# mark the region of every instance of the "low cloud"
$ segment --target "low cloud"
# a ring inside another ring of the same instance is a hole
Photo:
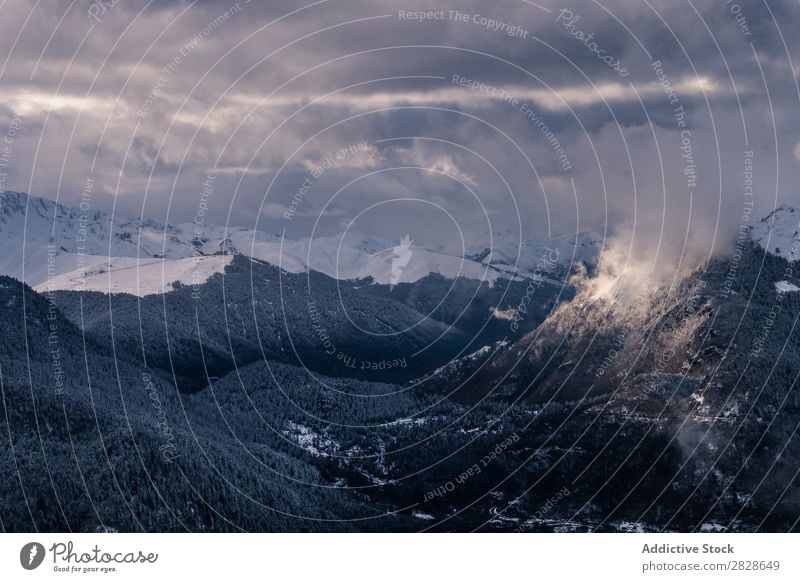
[[[335,231],[370,208],[388,209],[388,200],[421,200],[367,215],[375,234],[395,228],[398,220],[419,228],[414,240],[439,237],[442,245],[463,234],[468,246],[486,244],[492,237],[539,238],[586,229],[614,233],[615,240],[649,257],[707,256],[724,250],[739,227],[743,206],[742,161],[745,151],[753,150],[754,213],[765,215],[776,203],[800,204],[798,90],[793,76],[800,54],[790,34],[797,12],[786,3],[738,2],[747,32],[724,4],[680,5],[664,0],[641,4],[617,0],[572,5],[581,29],[630,73],[622,78],[559,22],[555,5],[523,3],[489,7],[475,0],[425,5],[446,14],[442,20],[421,23],[398,19],[397,0],[353,0],[302,7],[283,1],[266,3],[205,0],[199,2],[119,3],[94,19],[80,3],[18,1],[0,8],[0,45],[8,63],[0,71],[0,131],[14,127],[4,185],[76,205],[88,176],[96,181],[92,205],[179,222],[193,218],[206,174],[218,175],[207,219],[262,228],[302,238],[314,224]],[[332,153],[362,142],[367,150],[346,156],[316,180],[288,225],[282,216],[310,173]],[[692,147],[697,186],[688,188],[682,149],[687,133]],[[508,25],[496,30],[472,21],[476,14]],[[446,16],[452,9],[471,16],[466,23]],[[503,34],[515,25],[527,35]]]

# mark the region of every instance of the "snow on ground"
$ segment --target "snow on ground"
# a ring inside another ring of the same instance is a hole
[[[800,256],[800,213],[793,208],[786,205],[781,205],[767,216],[752,227],[751,234],[752,241],[768,252],[786,258],[791,261],[796,261]]]
[[[705,523],[701,525],[700,530],[701,533],[706,533],[725,532],[727,528],[724,525],[716,523],[711,522]]]
[[[794,284],[784,280],[785,281],[779,281],[774,283],[775,287],[779,293],[794,292],[800,291],[800,287],[794,285]]]
[[[516,270],[525,273],[534,273],[539,272],[543,274],[553,271],[553,265],[562,268],[584,262],[588,264],[597,264],[603,247],[603,236],[590,232],[582,232],[563,235],[541,240],[533,239],[524,241],[520,244],[498,241],[494,249],[484,249],[481,254],[485,255],[481,262],[510,271]]]
[[[441,416],[433,416],[431,417],[403,418],[384,423],[380,426],[384,427],[403,426],[422,426],[432,422],[437,422],[445,419]]]
[[[431,249],[355,232],[313,239],[289,240],[244,227],[227,227],[204,223],[199,234],[194,223],[172,225],[118,213],[64,207],[52,200],[11,192],[0,192],[0,274],[12,276],[38,289],[81,289],[141,295],[169,292],[177,281],[186,284],[203,282],[230,263],[230,257],[222,260],[211,258],[221,253],[245,255],[280,267],[287,272],[300,273],[313,270],[341,280],[371,279],[378,284],[412,283],[431,274],[438,274],[447,279],[462,278],[487,281],[491,285],[498,279],[536,278],[560,285],[562,281],[545,276],[549,273],[562,276],[573,260],[596,261],[601,244],[598,237],[587,233],[553,238],[547,241],[528,240],[521,244],[499,244],[468,259],[445,249]],[[79,274],[88,271],[85,281]]]
[[[435,520],[435,517],[432,515],[418,511],[414,511],[412,514],[413,517],[417,519],[426,520],[426,521]]]
[[[412,245],[409,247],[410,255],[408,262],[393,271],[393,267],[400,256],[399,242],[381,239],[357,233],[348,233],[347,237],[334,236],[283,242],[278,241],[256,245],[252,250],[253,257],[275,264],[290,272],[300,272],[311,269],[341,280],[351,280],[371,278],[377,284],[413,283],[430,274],[438,274],[448,279],[459,277],[481,280],[493,281],[501,277],[510,278],[504,271],[465,258]],[[240,252],[251,252],[238,248]]]
[[[617,524],[617,530],[621,532],[630,533],[644,533],[646,532],[644,524],[638,522],[634,522],[622,521]]]
[[[173,289],[175,284],[194,285],[205,283],[215,273],[223,272],[233,259],[231,255],[214,255],[171,260],[163,259],[141,259],[122,257],[109,259],[104,257],[87,257],[88,261],[86,268],[66,272],[46,280],[33,288],[40,292],[52,290],[95,291],[106,293],[126,293],[142,297],[147,295],[164,293]]]
[[[317,433],[310,427],[290,421],[287,421],[287,429],[283,431],[283,434],[295,442],[301,448],[313,456],[329,456],[338,454],[340,448],[340,444],[326,435]]]

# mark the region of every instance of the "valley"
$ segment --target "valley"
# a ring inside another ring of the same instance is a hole
[[[125,293],[113,284],[120,270],[104,271],[112,293],[70,286],[41,293],[10,275],[0,278],[0,309],[4,326],[0,380],[3,398],[2,431],[10,441],[1,454],[5,531],[244,531],[795,531],[800,501],[796,469],[800,400],[798,387],[800,295],[792,290],[791,255],[764,251],[764,240],[786,231],[762,226],[742,248],[731,280],[732,258],[723,256],[666,284],[655,279],[616,280],[618,292],[597,292],[604,265],[585,260],[578,271],[552,260],[550,272],[488,279],[452,278],[425,268],[393,286],[379,277],[348,279],[304,268],[296,272],[248,254],[215,251],[202,259],[219,262],[201,282],[176,281],[154,293]],[[196,260],[180,256],[178,242],[165,261]],[[529,297],[524,316],[514,318],[523,297]],[[495,265],[523,272],[505,258]]]

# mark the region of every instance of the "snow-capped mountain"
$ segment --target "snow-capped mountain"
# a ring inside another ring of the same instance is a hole
[[[22,280],[38,290],[79,290],[134,294],[140,296],[170,291],[176,283],[201,284],[230,264],[231,255],[240,254],[278,266],[291,274],[314,270],[340,280],[372,279],[373,283],[389,285],[415,282],[433,273],[449,279],[460,278],[491,281],[501,278],[562,278],[577,264],[596,265],[602,245],[600,237],[587,233],[558,237],[546,241],[530,240],[521,244],[501,244],[466,256],[415,246],[412,241],[394,241],[353,232],[311,239],[290,240],[248,228],[203,224],[199,231],[194,223],[172,225],[148,219],[101,210],[87,210],[66,207],[51,200],[13,192],[0,193],[0,273]]]
[[[791,261],[796,261],[800,256],[800,212],[788,205],[780,205],[766,217],[754,224],[751,230],[751,237],[752,241],[769,253],[783,257]]]
[[[558,269],[570,270],[571,266],[582,264],[592,266],[598,263],[603,247],[603,236],[586,231],[558,236],[545,240],[530,239],[519,244],[513,243],[499,243],[494,249],[484,248],[469,255],[473,259],[497,269],[509,272],[519,272],[523,275],[536,272],[549,273],[558,272]]]

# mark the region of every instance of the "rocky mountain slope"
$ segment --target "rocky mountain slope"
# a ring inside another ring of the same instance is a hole
[[[364,531],[797,531],[800,508],[797,431],[800,424],[800,291],[794,267],[793,211],[785,208],[767,218],[731,253],[670,278],[638,272],[620,277],[603,265],[574,281],[574,295],[510,280],[485,288],[435,275],[395,286],[342,281],[317,272],[293,274],[256,259],[234,254],[223,271],[196,286],[177,284],[173,292],[143,297],[64,291],[43,296],[11,278],[0,278],[0,315],[5,323],[1,380],[4,405],[0,433],[9,436],[0,458],[7,502],[0,512],[3,530],[151,530]],[[388,364],[432,344],[425,357],[410,376],[392,374]],[[531,327],[506,334],[527,293],[542,311],[525,313]],[[350,361],[387,364],[358,376],[347,371]],[[482,333],[484,323],[500,326]]]

